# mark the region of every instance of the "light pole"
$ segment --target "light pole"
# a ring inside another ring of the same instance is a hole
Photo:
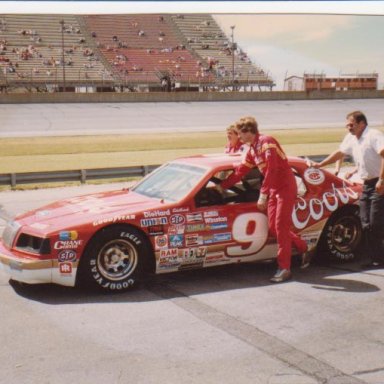
[[[61,29],[61,38],[62,54],[62,58],[63,84],[63,92],[67,91],[66,90],[66,86],[65,69],[65,62],[64,43],[64,20],[62,20],[60,21]]]
[[[235,89],[235,51],[236,47],[234,41],[234,33],[235,25],[231,26],[230,25],[231,31],[231,44],[232,62],[232,91],[236,90]]]

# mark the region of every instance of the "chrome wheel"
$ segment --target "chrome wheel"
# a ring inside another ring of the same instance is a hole
[[[359,242],[361,237],[361,233],[359,229],[359,224],[357,223],[355,218],[347,217],[342,217],[336,222],[335,222],[331,232],[331,240],[338,252],[349,252],[354,250]]]
[[[102,247],[97,256],[97,263],[98,269],[101,275],[106,278],[113,281],[120,281],[120,280],[130,276],[135,270],[138,264],[138,254],[137,250],[132,243],[123,239],[117,239],[109,242]]]

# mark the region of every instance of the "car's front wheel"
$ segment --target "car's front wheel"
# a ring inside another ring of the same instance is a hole
[[[319,259],[323,260],[343,262],[352,261],[358,258],[361,249],[362,237],[362,228],[360,219],[358,215],[358,210],[353,208],[347,208],[335,213],[328,221],[323,230],[320,240],[317,255]]]
[[[80,262],[80,268],[77,281],[79,285],[83,285],[101,288],[108,291],[125,291],[133,287],[138,280],[143,277],[149,267],[150,259],[150,248],[146,238],[136,229],[132,227],[118,226],[104,229],[97,233],[87,246]]]

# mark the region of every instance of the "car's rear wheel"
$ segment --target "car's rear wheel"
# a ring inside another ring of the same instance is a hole
[[[125,291],[133,287],[137,281],[141,279],[149,269],[150,261],[150,247],[144,235],[133,227],[117,226],[104,229],[97,233],[87,246],[80,262],[80,268],[77,281],[81,285],[96,287],[109,291]]]
[[[320,260],[343,262],[352,261],[358,258],[361,250],[362,236],[362,228],[360,219],[358,215],[358,210],[353,207],[343,209],[331,216],[323,230],[319,243],[317,255]]]

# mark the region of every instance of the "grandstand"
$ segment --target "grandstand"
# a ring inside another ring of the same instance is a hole
[[[80,15],[42,15],[2,14],[0,18],[0,86],[3,92],[52,92],[59,91],[86,92],[109,91],[125,92],[131,91],[210,90],[239,90],[254,86],[272,89],[274,82],[263,70],[252,63],[245,52],[231,44],[211,15],[201,14],[176,15],[170,14]]]

